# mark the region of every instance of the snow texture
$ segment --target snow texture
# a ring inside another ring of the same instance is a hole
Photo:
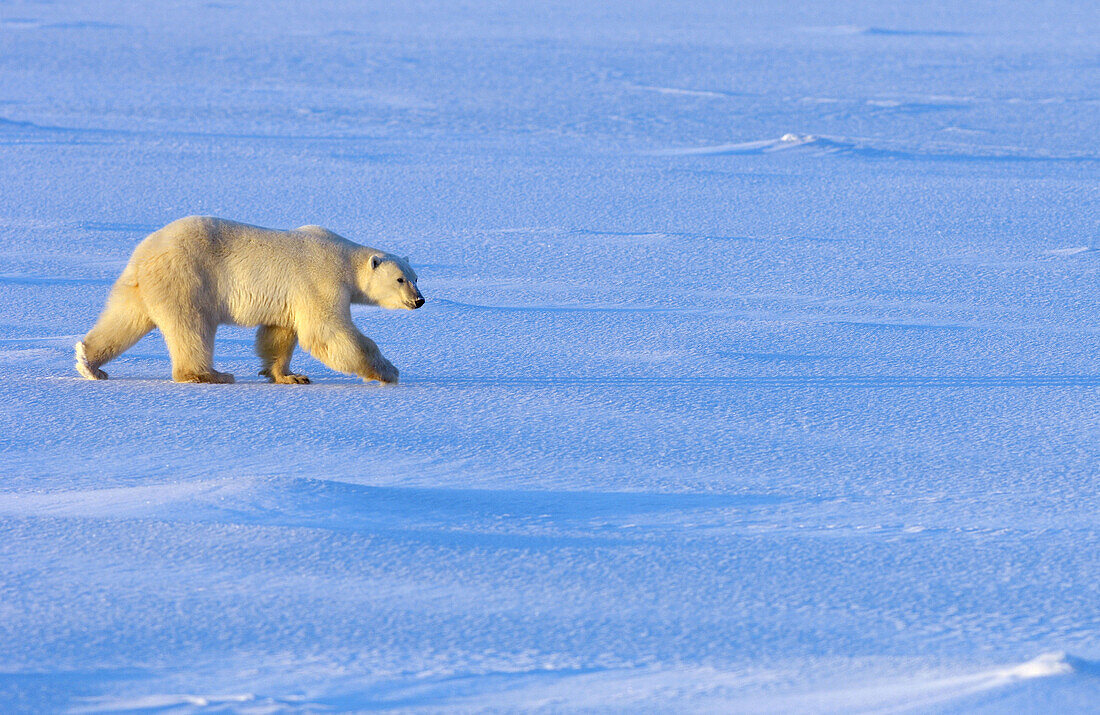
[[[1100,701],[1100,61],[1100,4],[1059,2],[519,2],[30,2],[0,5],[0,702],[13,711],[539,710],[784,712],[1089,711]],[[72,346],[91,326],[131,250],[147,232],[186,214],[211,214],[282,229],[312,222],[412,259],[428,304],[416,313],[357,309],[356,320],[403,372],[397,388],[364,385],[298,352],[294,364],[314,385],[270,385],[258,376],[250,330],[222,328],[215,365],[238,376],[237,385],[175,385],[157,332],[108,367],[108,382],[84,381],[73,369]]]

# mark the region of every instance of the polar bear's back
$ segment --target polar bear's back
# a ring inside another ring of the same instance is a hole
[[[315,302],[318,292],[336,291],[347,282],[351,253],[359,246],[330,232],[309,227],[292,231],[273,230],[213,217],[192,216],[175,221],[151,234],[139,244],[120,280],[137,284],[147,304],[194,302],[223,321],[244,325],[285,324],[294,315],[302,301]]]
[[[280,259],[308,264],[314,261],[346,260],[348,252],[361,247],[319,226],[304,226],[292,231],[276,230],[209,216],[190,216],[172,222],[146,237],[136,250],[150,256],[163,255],[217,263],[227,259],[237,262],[248,261],[259,263]]]

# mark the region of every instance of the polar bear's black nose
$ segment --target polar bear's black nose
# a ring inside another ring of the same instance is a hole
[[[425,301],[423,297],[419,297],[415,300],[414,307],[414,308],[418,308],[422,306],[425,302]]]

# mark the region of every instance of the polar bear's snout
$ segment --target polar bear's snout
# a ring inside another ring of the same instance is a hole
[[[416,285],[415,278],[410,280],[405,284],[408,288],[409,296],[407,306],[410,309],[417,309],[424,305],[425,300],[417,285]]]

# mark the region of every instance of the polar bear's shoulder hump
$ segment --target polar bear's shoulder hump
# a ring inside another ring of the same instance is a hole
[[[360,245],[330,230],[318,225],[304,225],[294,229],[291,233],[302,234],[306,235],[325,243],[334,244],[348,249],[363,248]]]
[[[324,237],[345,240],[337,234],[321,226],[315,225],[304,225],[293,230],[296,232],[305,233]]]

